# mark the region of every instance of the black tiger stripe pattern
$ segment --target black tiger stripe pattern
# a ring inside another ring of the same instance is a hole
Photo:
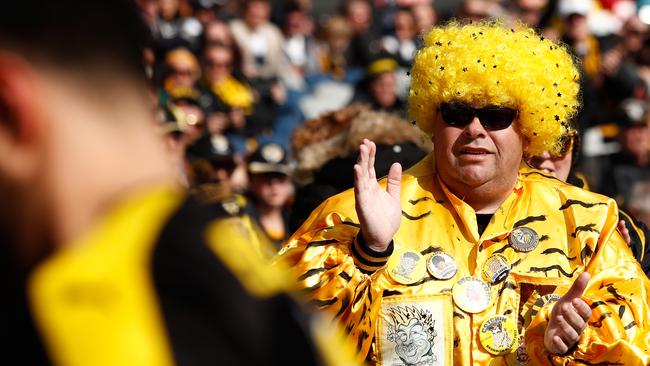
[[[607,204],[603,202],[589,203],[583,201],[571,199],[569,199],[558,209],[560,210],[564,210],[574,205],[578,205],[583,207],[585,208],[589,208],[600,205],[605,205]]]
[[[529,216],[523,219],[516,222],[513,226],[514,227],[519,227],[533,222],[546,221],[546,215],[541,215],[537,216]]]
[[[559,248],[547,248],[549,249],[545,249],[541,254],[548,255],[556,253],[560,254],[570,261],[574,260],[577,258],[576,256],[572,257],[568,256],[564,251]]]
[[[407,213],[404,211],[402,211],[402,215],[406,218],[413,221],[419,220],[428,216],[431,214],[431,211],[429,211],[417,216],[412,216]]]
[[[531,267],[528,272],[530,273],[539,272],[544,272],[545,276],[548,277],[548,272],[552,270],[558,270],[559,273],[566,277],[567,277],[571,278],[577,269],[576,267],[571,273],[566,272],[560,265],[550,265],[552,266],[542,267]]]
[[[576,227],[575,231],[571,234],[573,238],[576,238],[578,233],[581,232],[593,232],[598,234],[601,232],[600,231],[594,228],[595,224],[596,223],[593,223],[589,224]]]

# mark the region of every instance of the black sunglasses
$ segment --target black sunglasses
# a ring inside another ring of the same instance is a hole
[[[487,130],[501,130],[510,126],[517,115],[517,110],[505,107],[494,106],[490,106],[478,109],[474,108],[463,103],[455,102],[449,103],[442,103],[439,107],[444,122],[451,126],[461,128],[466,126],[471,123],[474,117],[478,117],[483,127]]]

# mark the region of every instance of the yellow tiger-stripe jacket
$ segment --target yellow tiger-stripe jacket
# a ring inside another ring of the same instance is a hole
[[[428,364],[433,358],[440,364],[456,365],[585,364],[650,365],[649,281],[616,229],[618,210],[613,200],[564,183],[523,165],[512,193],[495,213],[482,235],[478,233],[475,211],[447,189],[436,176],[433,159],[430,155],[403,174],[401,191],[402,223],[393,239],[395,251],[405,248],[421,253],[425,261],[433,251],[441,250],[452,256],[459,270],[450,280],[436,280],[427,273],[413,285],[396,283],[387,273],[387,266],[393,257],[374,252],[354,241],[360,228],[354,206],[354,194],[351,189],[329,199],[317,208],[281,251],[279,256],[290,263],[311,303],[335,316],[346,327],[349,341],[358,346],[360,358],[375,364]],[[593,314],[578,344],[567,355],[550,355],[544,349],[543,336],[553,303],[546,294],[563,295],[582,271],[588,271],[592,276],[583,298],[593,308]],[[490,288],[491,301],[486,310],[475,314],[466,313],[453,303],[451,288],[458,279],[468,276],[480,278],[483,264],[494,253],[501,253],[508,258],[512,268],[506,279]],[[498,356],[490,355],[481,344],[479,326],[487,319],[498,314],[510,317],[519,325],[518,341],[509,354]],[[409,315],[419,314],[418,322],[428,325],[428,344],[432,345],[425,356],[400,359],[405,352],[395,344],[395,329],[408,323]],[[508,244],[508,236],[513,228],[523,226],[533,229],[539,237],[539,245],[530,253],[517,252]]]

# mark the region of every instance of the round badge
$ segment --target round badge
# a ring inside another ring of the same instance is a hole
[[[525,227],[517,227],[512,230],[509,236],[509,244],[516,250],[520,252],[529,252],[533,250],[537,247],[539,242],[537,233],[532,229]]]
[[[513,320],[503,315],[496,315],[485,320],[480,327],[480,336],[479,336],[481,344],[488,352],[494,355],[503,355],[511,352],[518,340],[517,324]]]
[[[493,284],[497,283],[505,279],[510,271],[511,266],[508,260],[504,255],[500,254],[494,254],[487,259],[483,266],[482,271],[483,278],[487,281]]]
[[[491,299],[491,294],[490,290],[491,286],[487,283],[475,277],[464,277],[455,283],[452,289],[452,296],[455,304],[462,310],[469,313],[479,313],[486,309],[490,303]]]
[[[430,274],[435,278],[441,280],[446,280],[452,278],[456,274],[457,270],[457,266],[454,259],[450,255],[443,252],[437,252],[430,256],[427,262],[427,269]]]
[[[391,255],[387,269],[389,276],[396,282],[407,285],[415,283],[423,278],[426,270],[425,267],[425,263],[422,257],[418,252],[403,249],[397,251]]]

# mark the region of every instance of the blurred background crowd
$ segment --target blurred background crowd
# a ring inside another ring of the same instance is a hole
[[[278,245],[305,220],[307,215],[324,199],[353,185],[352,168],[361,139],[372,138],[378,145],[378,176],[383,175],[394,160],[408,167],[431,150],[430,142],[408,119],[405,100],[409,89],[408,69],[421,42],[419,36],[434,25],[453,18],[468,20],[497,18],[506,23],[523,22],[537,28],[542,36],[563,41],[581,62],[583,109],[574,124],[580,144],[573,144],[573,166],[591,190],[616,198],[621,206],[650,225],[650,107],[650,1],[609,0],[235,0],[135,0],[149,27],[152,39],[144,54],[151,95],[181,182],[208,203],[232,199],[232,205],[246,210]]]

